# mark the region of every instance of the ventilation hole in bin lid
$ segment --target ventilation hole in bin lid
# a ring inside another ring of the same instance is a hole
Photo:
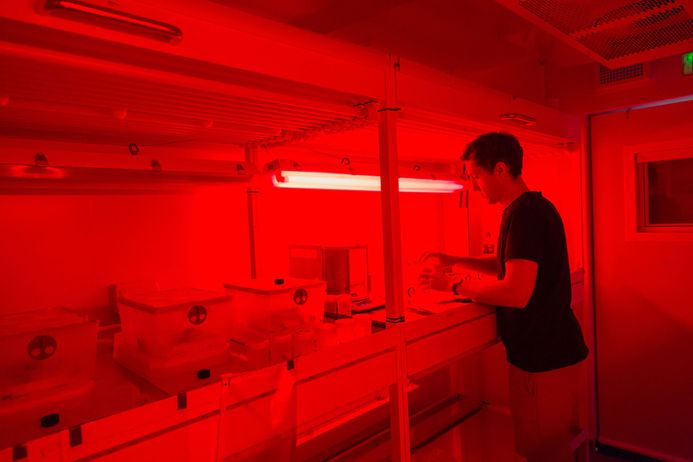
[[[277,285],[283,285],[285,282],[286,281],[282,278],[278,278],[274,279],[274,284]]]
[[[41,427],[47,428],[50,427],[57,425],[60,421],[60,415],[57,413],[53,413],[41,417]]]
[[[197,378],[200,379],[206,379],[210,378],[211,374],[211,373],[210,369],[202,369],[197,371]]]
[[[293,297],[294,303],[298,305],[303,305],[307,302],[308,298],[308,293],[305,289],[301,288],[295,291]]]
[[[29,342],[27,346],[27,352],[30,357],[35,360],[45,360],[54,355],[57,349],[57,342],[55,338],[49,335],[38,335]]]
[[[207,310],[204,306],[200,305],[195,305],[188,310],[187,317],[189,322],[194,325],[198,325],[204,323],[206,320],[208,315]]]

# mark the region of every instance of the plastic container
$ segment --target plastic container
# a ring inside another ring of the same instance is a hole
[[[335,323],[337,331],[337,336],[339,343],[345,343],[350,341],[355,338],[355,324],[353,318],[343,318],[335,320]]]
[[[274,333],[300,329],[313,326],[322,320],[324,315],[325,283],[321,281],[297,279],[262,279],[250,280],[239,283],[226,284],[227,293],[231,296],[232,311],[235,322],[254,331]]]
[[[227,369],[230,364],[227,344],[221,343],[212,337],[192,342],[181,344],[171,348],[167,355],[153,355],[142,351],[125,341],[124,333],[114,335],[114,359],[128,369],[143,377],[165,391],[174,392],[189,388],[200,380],[204,380],[210,377],[212,370],[219,372]]]
[[[0,317],[0,402],[0,408],[16,399],[62,388],[84,385],[92,380],[95,368],[98,322],[92,321],[66,308],[53,308],[53,309],[34,311],[7,315]]]
[[[302,330],[294,333],[294,355],[297,357],[307,355],[312,353],[316,351],[316,335],[315,331],[311,330]]]
[[[272,364],[290,360],[294,358],[293,345],[293,338],[292,334],[285,334],[281,335],[272,336],[269,340],[270,350],[270,359]]]
[[[358,338],[370,335],[372,329],[371,324],[372,326],[371,316],[368,314],[362,314],[353,316],[354,326],[354,337]]]
[[[352,297],[348,294],[341,294],[336,297],[337,307],[337,314],[343,316],[352,316]]]
[[[254,370],[268,366],[270,363],[270,340],[262,339],[256,341],[248,342],[246,346],[246,353],[248,365],[250,370]]]
[[[246,331],[241,333],[232,338],[229,347],[229,353],[234,362],[239,365],[242,370],[253,370],[265,367],[270,364],[270,341],[266,336],[251,332]]]
[[[334,323],[321,323],[316,326],[316,339],[317,349],[320,350],[329,348],[335,346],[339,344],[339,340],[337,334],[337,329]]]
[[[336,295],[327,294],[325,298],[324,309],[325,313],[328,313],[336,315],[338,314],[338,304]]]
[[[182,288],[144,292],[125,291],[120,294],[118,304],[123,334],[122,341],[147,354],[162,355],[170,351],[174,346],[198,341],[203,338],[217,337],[220,344],[224,343],[234,326],[230,300],[226,293],[190,288]]]

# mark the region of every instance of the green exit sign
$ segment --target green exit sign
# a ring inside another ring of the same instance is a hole
[[[682,55],[682,57],[683,71],[684,75],[688,75],[693,74],[693,52],[689,52]]]

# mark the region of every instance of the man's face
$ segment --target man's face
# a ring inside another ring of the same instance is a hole
[[[464,171],[471,182],[473,191],[480,191],[487,200],[489,204],[494,204],[498,203],[500,198],[499,195],[500,190],[499,185],[499,179],[495,171],[490,172],[479,166],[472,160],[464,160],[465,169]]]

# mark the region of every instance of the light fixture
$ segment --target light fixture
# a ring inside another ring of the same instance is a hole
[[[528,115],[517,113],[504,113],[500,115],[500,120],[507,122],[513,123],[521,126],[530,127],[536,125],[537,121],[534,117]]]
[[[282,170],[272,173],[272,182],[275,187],[283,188],[332,190],[381,191],[380,176],[304,171]],[[463,185],[451,180],[415,178],[399,178],[399,192],[440,193],[451,193],[463,189]]]
[[[51,154],[51,159],[44,152],[35,152],[33,162],[28,161],[25,154],[11,152],[0,161],[0,184],[2,179],[57,180],[73,184],[110,184],[140,182],[144,184],[148,182],[196,183],[217,182],[249,181],[255,172],[244,162],[204,159],[167,159],[165,164],[146,155],[138,155],[138,159],[132,159],[119,154],[100,153],[98,166],[87,154],[58,151]],[[137,149],[134,142],[130,150],[134,153]]]
[[[146,18],[118,10],[79,0],[47,0],[41,10],[47,13],[86,20],[91,22],[96,21],[116,27],[126,28],[133,32],[150,36],[175,43],[181,40],[182,32],[180,28],[157,20]]]

